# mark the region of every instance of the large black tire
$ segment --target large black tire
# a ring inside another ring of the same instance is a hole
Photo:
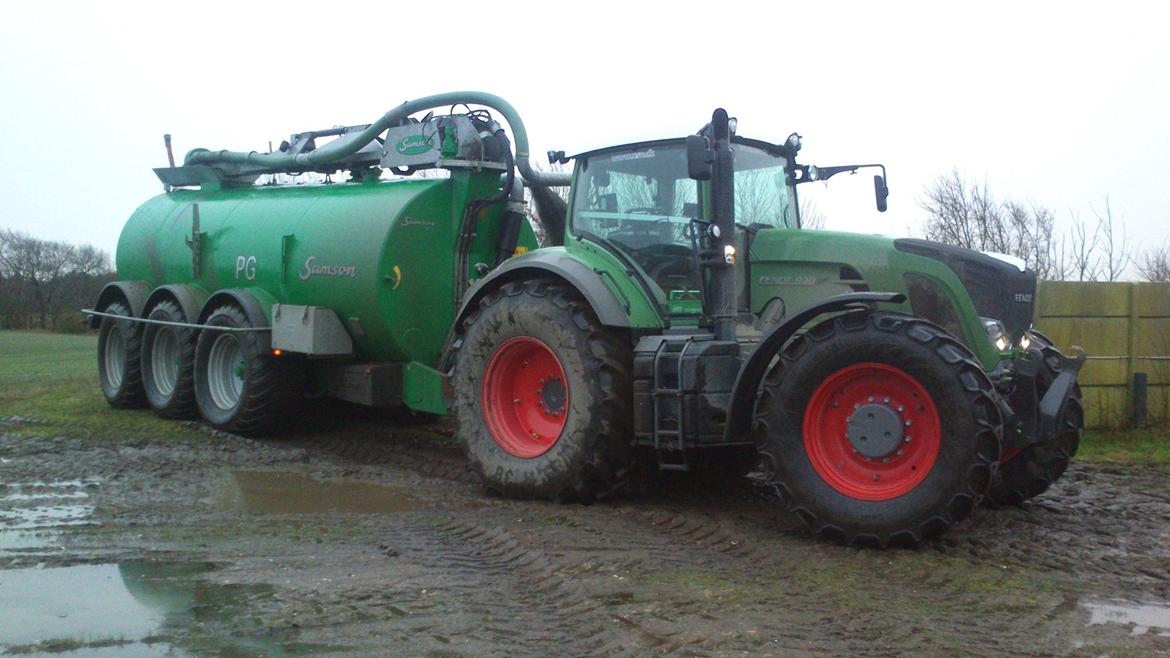
[[[545,280],[508,283],[486,294],[475,311],[463,322],[463,335],[455,342],[454,409],[459,428],[459,439],[473,470],[479,474],[489,489],[510,497],[587,502],[615,490],[627,476],[633,463],[632,429],[631,350],[627,340],[601,326],[590,306],[569,287]]]
[[[1030,445],[1022,449],[1005,449],[984,501],[989,507],[1017,506],[1045,491],[1062,476],[1077,451],[1084,428],[1083,400],[1079,386],[1075,386],[1062,416],[1058,418],[1056,435],[1050,440]],[[1033,334],[1033,345],[1030,349],[1030,358],[1042,358],[1042,365],[1037,382],[1039,397],[1043,396],[1060,371],[1059,353],[1049,340],[1037,334]]]
[[[107,317],[103,317],[99,326],[97,359],[100,384],[105,398],[109,405],[115,408],[133,408],[142,407],[144,400],[143,385],[140,366],[140,355],[142,342],[141,323]],[[114,302],[102,309],[105,313],[129,317],[133,316],[128,306],[120,302]]]
[[[152,324],[146,324],[142,334],[141,363],[143,386],[148,404],[159,417],[170,419],[186,419],[195,417],[198,411],[194,391],[194,366],[197,337],[196,329]],[[178,306],[170,301],[162,301],[153,308],[147,317],[152,320],[182,323],[189,321]]]
[[[303,392],[303,365],[287,356],[277,357],[266,346],[268,334],[261,332],[232,332],[202,329],[196,345],[194,372],[195,394],[198,408],[203,418],[216,429],[248,436],[262,435],[279,427],[289,419],[293,407]],[[208,318],[205,324],[214,327],[246,328],[251,326],[244,312],[234,305],[225,305],[216,309]]]
[[[944,330],[926,321],[899,314],[858,312],[827,320],[789,343],[765,381],[757,408],[755,428],[765,479],[814,533],[843,543],[874,546],[913,545],[940,534],[972,512],[986,490],[998,459],[1001,421],[990,381],[968,350]]]

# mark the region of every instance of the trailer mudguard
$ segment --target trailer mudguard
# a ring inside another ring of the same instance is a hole
[[[901,293],[863,292],[845,294],[827,298],[794,314],[775,327],[758,345],[741,368],[733,386],[724,439],[728,442],[738,440],[750,431],[758,389],[774,358],[783,346],[803,327],[822,314],[866,308],[872,303],[903,303],[907,297]]]
[[[140,318],[150,290],[146,282],[129,280],[111,282],[104,286],[93,309],[97,311],[105,311],[108,305],[118,300],[125,300],[133,316]],[[101,316],[89,316],[88,325],[90,329],[97,329],[101,320]]]
[[[275,299],[264,290],[256,288],[230,288],[216,291],[203,305],[198,318],[198,324],[204,324],[215,309],[226,303],[233,303],[240,307],[253,327],[270,327],[271,308],[276,303]]]
[[[615,276],[626,277],[625,273],[613,274],[605,267],[592,267],[570,256],[560,249],[542,249],[506,261],[478,282],[467,292],[456,316],[454,327],[459,331],[463,320],[487,292],[510,280],[552,276],[569,284],[582,295],[597,315],[600,322],[606,326],[628,328],[632,326],[631,317],[636,311],[645,314],[647,310],[657,316],[656,305],[639,292],[627,292],[619,288]]]
[[[202,288],[198,286],[177,284],[168,284],[156,288],[150,295],[143,306],[142,311],[143,316],[158,303],[165,299],[173,300],[181,309],[187,322],[195,322],[204,306],[209,294]]]

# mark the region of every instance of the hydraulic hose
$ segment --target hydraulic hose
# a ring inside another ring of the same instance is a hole
[[[515,164],[525,181],[534,186],[568,186],[571,174],[560,172],[545,172],[534,169],[529,161],[529,145],[525,127],[514,107],[502,98],[485,92],[461,91],[429,96],[406,102],[389,111],[353,138],[342,143],[333,142],[311,152],[294,155],[289,154],[197,149],[188,152],[183,164],[214,166],[220,164],[253,165],[261,169],[263,173],[310,169],[346,158],[360,150],[389,128],[400,124],[412,114],[434,108],[462,104],[476,104],[496,110],[508,122],[515,144]]]

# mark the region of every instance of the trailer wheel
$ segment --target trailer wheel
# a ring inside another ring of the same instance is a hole
[[[847,314],[822,323],[791,342],[766,380],[757,408],[756,433],[766,479],[815,533],[844,543],[876,546],[913,545],[941,533],[970,513],[986,491],[999,453],[1000,417],[992,396],[992,384],[968,350],[940,327],[909,316],[867,312]]]
[[[454,375],[455,409],[460,439],[472,469],[480,474],[489,489],[511,497],[588,501],[612,491],[625,480],[633,461],[629,345],[600,325],[591,308],[568,287],[543,280],[507,283],[484,296],[478,308],[464,323],[464,334],[457,343]]]
[[[1016,506],[1043,493],[1062,476],[1077,451],[1084,428],[1083,402],[1079,386],[1075,385],[1064,413],[1057,421],[1057,434],[1051,440],[1022,447],[1008,448],[1003,451],[997,471],[993,478],[984,502],[991,507]],[[1044,362],[1039,379],[1039,394],[1041,398],[1059,373],[1059,362],[1056,348],[1044,337],[1033,333],[1034,349]]]
[[[117,408],[133,408],[143,406],[143,386],[140,361],[142,340],[140,323],[103,316],[100,324],[98,338],[98,362],[99,380],[104,396],[110,406]],[[113,302],[104,309],[106,313],[129,317],[133,316],[128,307],[119,302]]]
[[[259,435],[274,429],[285,419],[301,390],[300,363],[290,362],[289,357],[275,357],[265,344],[266,334],[254,331],[234,332],[207,328],[200,331],[195,350],[194,377],[195,397],[199,411],[205,420],[216,429],[244,435]],[[207,327],[246,328],[252,326],[243,312],[235,305],[225,305],[216,309],[206,320]]]
[[[162,418],[174,419],[193,418],[197,412],[194,388],[194,364],[197,335],[194,329],[161,325],[145,324],[141,351],[143,384],[147,401],[154,412]],[[189,322],[177,305],[169,301],[162,301],[151,310],[147,319],[181,323]]]

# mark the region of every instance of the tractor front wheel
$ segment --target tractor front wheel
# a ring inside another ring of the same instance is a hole
[[[544,280],[507,283],[484,296],[475,312],[463,324],[463,335],[457,343],[454,376],[454,408],[459,427],[459,437],[470,464],[490,489],[511,497],[587,501],[610,492],[624,480],[633,462],[630,401],[630,346],[600,325],[592,309],[569,288]]]
[[[815,533],[846,543],[877,546],[912,545],[942,532],[969,514],[986,491],[999,451],[1000,417],[992,395],[992,384],[968,350],[941,328],[909,316],[881,313],[851,313],[819,324],[789,344],[765,383],[757,410],[756,435],[767,480]]]

